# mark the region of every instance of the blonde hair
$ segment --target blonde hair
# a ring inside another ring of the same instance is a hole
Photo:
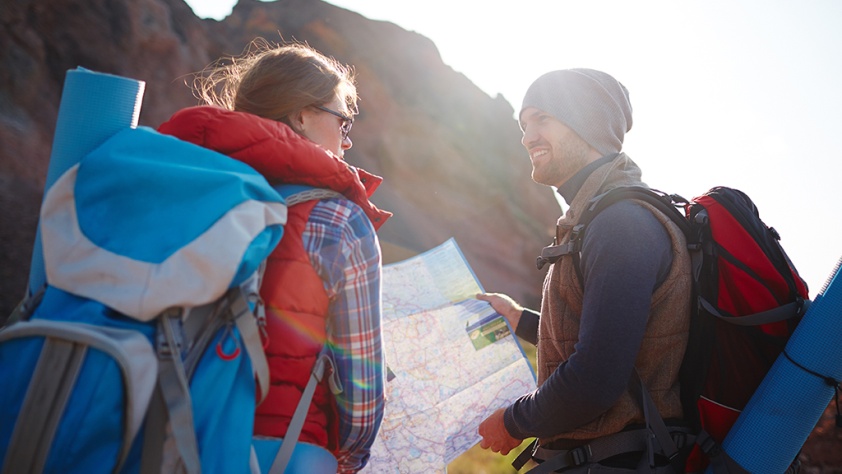
[[[251,42],[242,55],[229,58],[220,58],[195,76],[193,83],[194,95],[205,104],[219,106],[229,110],[245,112],[289,124],[289,116],[308,106],[328,104],[337,96],[345,103],[350,113],[356,114],[358,99],[353,68],[324,55],[305,43],[293,42],[271,44],[260,37]]]

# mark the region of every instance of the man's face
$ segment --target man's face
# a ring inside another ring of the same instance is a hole
[[[520,124],[523,131],[522,143],[529,154],[533,167],[532,178],[536,183],[559,187],[589,162],[599,157],[599,153],[580,137],[571,129],[551,115],[539,109],[532,107],[527,107],[520,113]]]

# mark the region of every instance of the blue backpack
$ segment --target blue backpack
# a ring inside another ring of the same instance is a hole
[[[0,472],[200,472],[238,473],[259,471],[252,441],[254,408],[268,388],[268,370],[259,335],[263,318],[258,293],[262,264],[281,239],[287,209],[283,198],[252,168],[223,155],[141,127],[121,130],[63,174],[45,195],[40,224],[47,284],[22,302],[0,333]]]

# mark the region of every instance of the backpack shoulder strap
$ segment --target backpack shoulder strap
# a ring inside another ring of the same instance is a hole
[[[689,222],[677,208],[689,204],[685,198],[675,194],[669,194],[641,186],[621,186],[610,190],[593,198],[585,209],[578,223],[572,230],[571,238],[568,243],[545,247],[537,260],[537,266],[540,270],[546,263],[554,263],[564,255],[571,254],[576,261],[576,268],[579,268],[579,255],[587,227],[598,214],[608,207],[620,201],[629,199],[642,201],[651,205],[668,217],[677,225],[688,241],[688,248],[692,250],[698,247],[698,238],[694,233]],[[694,276],[697,274],[697,269],[701,264],[700,259],[693,257]]]
[[[691,231],[688,221],[676,206],[682,206],[688,204],[687,200],[675,194],[671,195],[660,191],[640,186],[622,186],[610,190],[593,198],[580,219],[580,223],[587,225],[603,210],[613,204],[622,200],[630,199],[643,201],[653,206],[672,220],[686,236],[690,237]]]
[[[294,449],[298,441],[316,386],[324,379],[326,368],[330,368],[329,375],[331,388],[335,394],[342,391],[337,378],[335,364],[328,351],[325,347],[319,355],[311,372],[309,380],[292,416],[285,436],[270,469],[269,474],[283,474],[292,457]]]
[[[643,410],[646,428],[651,431],[651,436],[647,438],[646,448],[650,469],[655,467],[655,456],[657,449],[652,442],[656,442],[662,454],[668,458],[676,472],[682,472],[684,459],[679,456],[679,449],[675,444],[670,433],[651,396],[645,386],[636,368],[635,367],[629,381],[629,389],[636,397]]]

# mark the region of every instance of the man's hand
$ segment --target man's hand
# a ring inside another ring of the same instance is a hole
[[[482,439],[480,445],[482,449],[490,449],[494,452],[498,452],[503,455],[508,454],[511,450],[520,445],[522,441],[511,436],[505,427],[504,422],[504,415],[505,409],[498,409],[479,425],[478,432]]]
[[[516,331],[522,313],[524,308],[507,295],[500,293],[481,293],[476,295],[477,299],[485,301],[491,304],[492,308],[498,313],[505,317],[509,323],[512,329]]]

